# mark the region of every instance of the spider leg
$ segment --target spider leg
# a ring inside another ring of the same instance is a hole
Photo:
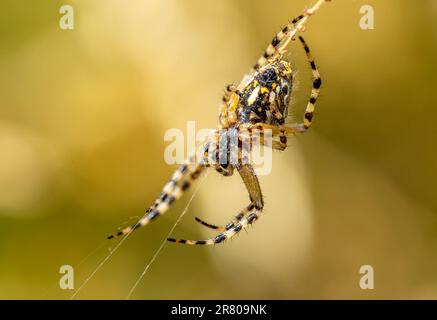
[[[131,226],[125,228],[107,237],[109,239],[119,236],[126,235],[139,228],[146,225],[158,217],[162,215],[170,208],[172,204],[182,196],[192,184],[210,164],[204,159],[208,157],[208,149],[209,143],[207,143],[202,147],[203,157],[198,163],[195,163],[195,156],[193,156],[178,168],[174,173],[171,180],[165,185],[159,197],[155,201],[153,205],[148,208],[145,215],[141,219]]]
[[[256,210],[252,204],[250,213],[244,217],[237,223],[229,224],[230,227],[223,231],[213,238],[208,239],[204,240],[194,240],[180,239],[168,238],[167,241],[174,242],[178,244],[201,245],[212,245],[220,243],[237,235],[240,231],[245,229],[259,218],[261,210]]]
[[[302,14],[295,18],[280,31],[274,36],[270,43],[265,50],[263,55],[258,59],[257,63],[253,66],[253,71],[257,71],[266,65],[271,58],[279,53],[280,46],[284,39],[289,35],[290,31],[294,29],[294,25],[306,16]]]
[[[195,217],[195,220],[200,223],[200,224],[204,226],[215,230],[224,231],[225,229],[225,227],[221,226],[214,225],[200,219],[201,218]]]
[[[230,122],[235,123],[237,121],[235,111],[238,105],[240,93],[235,85],[228,85],[225,87],[225,91],[222,98],[222,102],[220,107],[219,118],[219,124],[221,128],[229,128]]]
[[[329,2],[332,0],[320,0],[310,8],[304,10],[303,14],[299,16],[299,19],[294,19],[288,26],[288,31],[281,44],[278,48],[280,58],[286,52],[286,48],[290,42],[290,41],[294,39],[295,35],[299,32],[305,31],[305,25],[310,16],[312,16],[325,2]]]
[[[257,71],[269,63],[273,59],[277,60],[281,59],[283,55],[287,50],[285,49],[298,32],[304,31],[304,27],[309,17],[315,13],[321,6],[324,2],[328,2],[331,0],[319,0],[314,6],[309,9],[304,10],[302,14],[295,18],[280,31],[276,35],[266,49],[263,55],[258,59],[257,63],[253,66],[252,72]]]
[[[204,226],[218,231],[221,232],[228,230],[241,221],[244,217],[248,215],[251,209],[252,205],[253,204],[250,204],[237,214],[231,222],[224,226],[211,224],[195,216],[195,220]]]
[[[184,244],[197,245],[210,245],[220,243],[234,236],[258,219],[264,206],[262,194],[258,179],[253,169],[250,165],[241,165],[238,170],[250,196],[251,204],[242,211],[248,214],[243,213],[239,222],[232,222],[226,226],[226,230],[219,233],[216,237],[205,240],[192,240],[168,238],[168,241]]]
[[[300,127],[290,127],[284,124],[282,125],[275,125],[263,123],[249,124],[251,123],[243,125],[241,131],[246,132],[252,137],[253,142],[258,143],[261,145],[273,148],[273,149],[282,151],[287,148],[287,135],[294,135],[301,132]],[[266,131],[269,130],[271,139],[266,139]],[[259,141],[257,140],[259,136]]]
[[[311,67],[313,79],[313,84],[311,92],[310,99],[307,105],[304,116],[304,120],[302,124],[296,124],[292,126],[300,132],[304,132],[311,126],[313,118],[313,114],[315,109],[315,104],[318,97],[320,93],[321,81],[320,73],[317,68],[308,46],[303,37],[299,36],[299,39],[302,44],[306,54],[309,63]]]

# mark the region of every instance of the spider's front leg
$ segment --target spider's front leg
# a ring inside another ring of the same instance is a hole
[[[304,31],[305,27],[304,27],[308,19],[313,13],[317,11],[324,2],[328,2],[331,0],[319,0],[316,5],[309,9],[304,10],[302,14],[295,18],[273,37],[270,44],[268,45],[263,54],[258,60],[252,69],[252,71],[258,71],[268,64],[274,60],[278,61],[281,60],[286,51],[286,48],[292,39],[294,39],[296,34],[300,32]]]
[[[257,71],[264,67],[270,60],[275,59],[280,60],[285,51],[284,47],[287,45],[293,35],[290,33],[295,32],[295,24],[304,18],[307,13],[304,13],[295,18],[280,31],[274,36],[270,43],[265,50],[262,56],[261,56],[253,67],[252,71]]]
[[[236,218],[236,219],[228,224],[223,231],[213,238],[205,240],[191,240],[168,238],[169,241],[177,243],[196,245],[211,245],[219,243],[231,238],[250,225],[258,219],[263,209],[264,205],[263,198],[258,179],[251,165],[245,164],[238,167],[237,169],[248,191],[251,202]]]

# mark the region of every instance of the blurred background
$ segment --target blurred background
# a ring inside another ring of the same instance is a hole
[[[0,5],[0,299],[68,299],[74,292],[58,288],[60,266],[73,265],[76,289],[118,243],[104,240],[108,233],[136,221],[159,193],[175,168],[164,163],[164,132],[171,127],[186,131],[186,121],[195,119],[197,129],[216,127],[221,92],[227,83],[238,83],[260,55],[275,33],[286,23],[315,1],[307,0],[281,1],[226,0],[205,2],[200,0],[130,1],[101,0],[42,1],[4,0]],[[250,230],[231,242],[213,247],[197,247],[166,245],[132,296],[133,299],[369,299],[437,299],[437,215],[436,80],[437,1],[362,0],[334,0],[309,20],[305,35],[320,68],[323,84],[313,127],[307,134],[291,139],[289,150],[274,153],[272,174],[260,177],[266,201],[265,214]],[[77,295],[78,299],[124,299],[186,205],[188,194],[170,212],[148,227],[132,234]],[[223,225],[247,203],[247,194],[238,174],[226,179],[212,171],[205,179],[181,223],[175,228],[174,237],[201,239],[215,235],[195,222],[194,215]],[[306,104],[311,86],[311,75],[299,43],[292,43],[289,56],[297,70],[298,82],[293,108],[297,121]],[[375,30],[360,30],[360,6],[370,3],[375,11]],[[375,290],[360,290],[361,265],[372,265],[375,273]],[[61,30],[59,8],[67,3],[74,7],[74,30]]]

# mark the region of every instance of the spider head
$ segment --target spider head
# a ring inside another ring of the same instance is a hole
[[[255,123],[259,122],[271,124],[282,124],[287,116],[289,100],[291,94],[292,82],[292,71],[289,63],[285,61],[281,61],[276,63],[268,65],[255,74],[252,81],[242,90],[240,116],[241,122],[248,122]]]

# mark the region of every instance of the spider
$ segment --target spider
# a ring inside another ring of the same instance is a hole
[[[285,49],[298,31],[303,31],[303,23],[325,0],[319,0],[315,6],[294,19],[275,35],[255,65],[238,86],[232,85],[226,86],[219,113],[219,127],[200,149],[200,161],[195,162],[195,154],[191,157],[175,171],[171,179],[164,187],[160,195],[142,218],[135,224],[109,236],[108,239],[128,234],[154,220],[165,213],[177,199],[181,197],[206,168],[212,168],[224,176],[231,176],[236,168],[240,175],[249,194],[250,203],[238,213],[227,225],[217,226],[204,221],[196,217],[196,221],[202,225],[219,232],[215,237],[204,240],[191,240],[168,238],[169,241],[181,244],[198,245],[211,245],[220,243],[233,237],[241,231],[259,219],[264,207],[263,197],[259,182],[252,165],[243,159],[244,150],[242,140],[244,136],[252,136],[254,131],[261,132],[261,137],[269,130],[272,136],[271,143],[267,144],[264,138],[259,140],[261,144],[283,152],[287,147],[287,136],[306,132],[310,127],[312,123],[315,104],[320,92],[321,80],[320,75],[308,46],[302,36],[298,37],[302,45],[312,71],[313,80],[311,94],[305,110],[303,122],[291,125],[285,125],[285,121],[288,116],[288,107],[293,87],[293,72],[291,64],[284,59]],[[232,161],[230,147],[237,147],[238,155],[236,161]],[[225,144],[225,148],[219,148],[224,143],[231,140],[238,142]]]

